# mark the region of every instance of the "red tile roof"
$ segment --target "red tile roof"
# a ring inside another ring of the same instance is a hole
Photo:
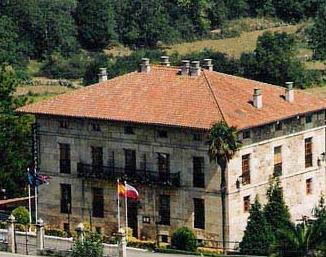
[[[193,77],[186,75],[179,75],[179,69],[175,67],[152,66],[149,73],[134,72],[103,82],[48,99],[37,103],[28,105],[18,109],[19,112],[35,114],[55,115],[71,117],[102,119],[114,121],[122,121],[149,124],[196,128],[201,129],[209,129],[214,122],[223,119],[229,124],[242,129],[272,122],[308,112],[325,109],[326,101],[295,89],[293,103],[287,102],[284,98],[284,88],[203,69],[200,76]],[[254,88],[261,88],[263,97],[263,107],[258,109],[252,105],[253,94]]]

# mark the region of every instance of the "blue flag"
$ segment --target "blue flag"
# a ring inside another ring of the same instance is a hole
[[[37,187],[43,184],[49,184],[49,180],[50,178],[49,176],[45,176],[43,175],[37,174],[30,172],[27,173],[28,177],[28,181],[31,186],[36,187]]]

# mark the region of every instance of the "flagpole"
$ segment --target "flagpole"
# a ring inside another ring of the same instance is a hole
[[[117,203],[118,207],[117,205],[118,209],[118,232],[120,232],[120,205],[119,190],[119,179],[117,179]]]
[[[38,188],[39,187],[35,186],[35,224],[37,224],[38,216]]]
[[[32,213],[30,212],[32,212],[31,207],[31,188],[29,183],[28,185],[28,193],[29,209],[29,231],[31,232],[32,217]]]
[[[125,189],[125,223],[126,229],[125,234],[126,232],[126,238],[128,238],[128,214],[127,199],[127,186],[126,181],[124,181]]]

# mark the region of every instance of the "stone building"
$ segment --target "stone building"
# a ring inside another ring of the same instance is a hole
[[[236,126],[244,144],[227,166],[226,227],[226,240],[239,241],[245,228],[250,204],[258,194],[263,203],[270,178],[278,176],[284,188],[285,199],[294,220],[310,213],[321,193],[326,191],[324,162],[325,156],[325,101],[301,91],[294,90],[289,82],[284,88],[211,71],[212,65],[209,59],[204,60],[204,66],[200,67],[198,62],[183,61],[181,67],[171,67],[167,57],[163,57],[161,65],[151,65],[148,59],[143,59],[138,71],[108,80],[104,69],[99,75],[100,83],[77,90],[37,103],[25,106],[17,111],[36,115],[37,133],[39,144],[40,172],[52,177],[50,184],[39,189],[39,215],[49,224],[65,229],[82,221],[91,223],[93,229],[109,235],[117,229],[117,201],[116,178],[125,179],[140,191],[139,202],[128,202],[128,223],[137,237],[154,239],[158,234],[164,242],[178,226],[187,226],[193,229],[199,238],[221,240],[222,228],[221,216],[220,175],[219,167],[208,159],[207,134],[213,123],[223,119],[231,126]],[[125,216],[123,200],[121,206],[121,217]]]

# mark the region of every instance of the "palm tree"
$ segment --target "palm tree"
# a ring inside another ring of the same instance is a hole
[[[276,246],[274,247],[280,252],[282,252],[282,256],[309,256],[315,251],[324,246],[326,241],[325,234],[326,236],[326,216],[324,215],[313,221],[308,221],[306,217],[303,217],[303,222],[297,225],[293,224],[287,228],[279,231],[279,234]]]
[[[238,130],[234,127],[229,127],[225,121],[220,121],[215,123],[210,130],[208,143],[209,145],[208,153],[211,161],[216,161],[221,169],[221,182],[220,187],[222,207],[222,232],[223,250],[225,250],[226,246],[225,236],[226,232],[225,230],[226,218],[225,201],[226,191],[226,170],[227,164],[242,144],[238,136]]]

